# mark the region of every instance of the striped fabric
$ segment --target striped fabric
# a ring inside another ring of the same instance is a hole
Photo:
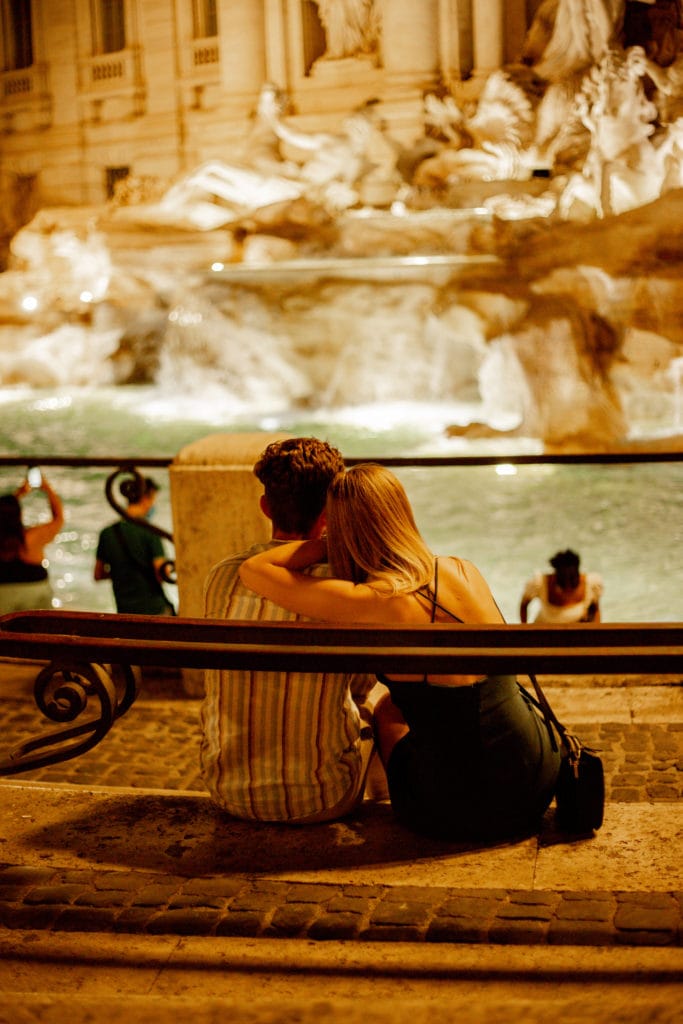
[[[356,703],[361,704],[376,681],[374,677],[319,673],[228,671],[210,670],[205,673],[206,695],[201,708],[201,763],[204,780],[215,803],[239,818],[288,822],[332,807],[358,786],[361,771],[360,740],[361,723]],[[237,572],[244,559],[279,542],[272,542],[218,563],[209,575],[205,589],[205,614],[207,618],[282,621],[294,621],[299,617],[277,606],[244,587]],[[320,565],[312,571],[324,576],[328,566]]]

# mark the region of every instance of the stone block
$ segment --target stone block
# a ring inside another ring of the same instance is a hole
[[[264,448],[273,441],[290,435],[262,433],[210,435],[181,449],[174,459],[169,471],[180,615],[200,618],[203,614],[203,586],[209,571],[220,559],[245,550],[253,543],[269,540],[270,524],[257,507],[262,488],[253,474],[253,466]]]
[[[319,940],[345,940],[357,938],[361,918],[356,912],[328,912],[323,914],[311,924],[308,930],[309,938]]]

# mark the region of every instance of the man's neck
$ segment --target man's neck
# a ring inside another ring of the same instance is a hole
[[[273,529],[271,537],[272,540],[283,541],[292,541],[314,539],[312,536],[306,536],[299,533],[290,533],[277,529]]]

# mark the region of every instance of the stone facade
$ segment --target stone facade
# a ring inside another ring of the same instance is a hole
[[[170,179],[212,158],[227,159],[249,130],[261,85],[270,80],[291,98],[291,116],[304,130],[334,129],[351,110],[370,101],[377,102],[390,132],[409,143],[420,130],[423,92],[443,85],[455,89],[518,57],[536,3],[523,0],[321,0],[217,0],[215,6],[208,0],[81,0],[62,5],[49,0],[25,0],[25,6],[0,0],[3,69],[0,73],[0,187],[5,197],[5,234],[13,230],[40,206],[99,204],[113,192],[116,182],[130,172],[137,180]],[[361,24],[356,42],[346,34],[338,40],[340,11],[345,11],[346,27],[354,11]],[[19,21],[12,30],[10,7]]]

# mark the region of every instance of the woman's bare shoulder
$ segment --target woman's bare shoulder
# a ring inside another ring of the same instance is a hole
[[[483,578],[481,572],[474,563],[467,559],[456,556],[439,557],[439,563],[440,569],[444,569],[451,572],[453,576],[465,582],[469,582],[473,579],[479,579]]]
[[[499,621],[500,614],[487,582],[481,572],[472,561],[454,556],[439,561],[440,568],[439,579],[444,581],[445,586],[440,593],[447,598],[446,605],[464,621]]]

